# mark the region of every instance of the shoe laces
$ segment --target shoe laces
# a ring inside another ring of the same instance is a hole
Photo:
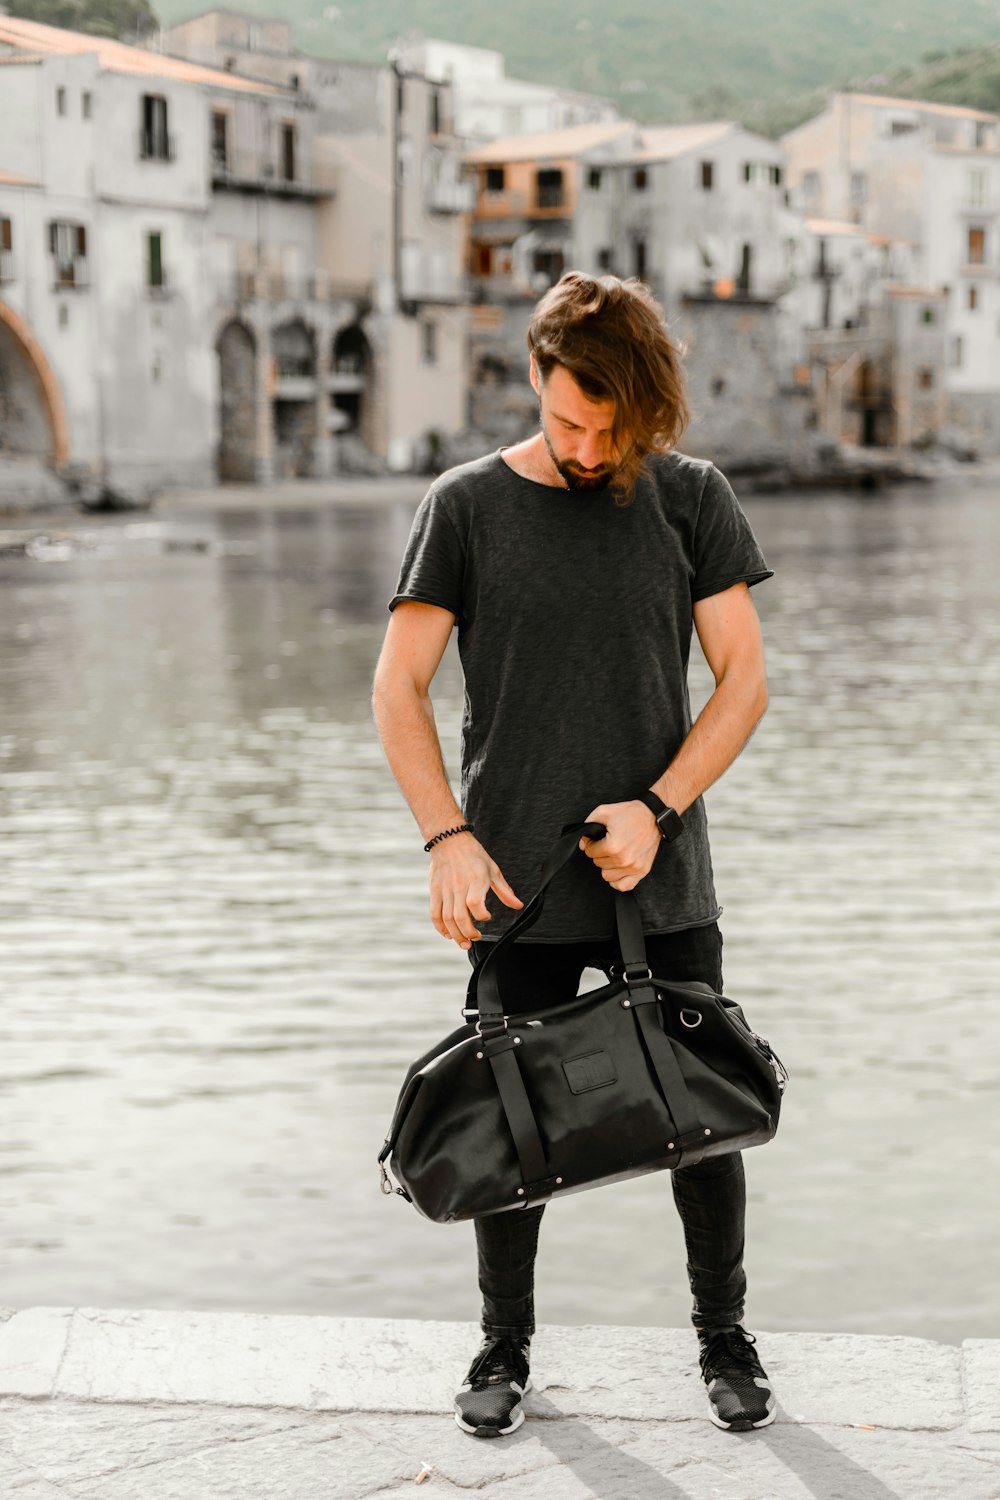
[[[707,1374],[709,1367],[714,1375],[741,1377],[760,1372],[761,1366],[754,1348],[755,1338],[739,1325],[699,1334],[701,1346],[699,1361],[703,1374]]]
[[[496,1383],[514,1376],[521,1384],[527,1373],[527,1345],[507,1337],[497,1337],[487,1341],[474,1360],[467,1377],[468,1382]]]

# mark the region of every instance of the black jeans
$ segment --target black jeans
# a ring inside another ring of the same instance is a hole
[[[716,1157],[669,1173],[685,1237],[689,1283],[694,1297],[692,1320],[696,1327],[718,1327],[743,1321],[746,1280],[743,1268],[745,1205],[745,1180],[739,1152]],[[487,1335],[526,1338],[534,1334],[534,1268],[540,1224],[545,1204],[483,1216],[475,1220],[480,1288],[483,1297],[482,1328]],[[575,997],[584,967],[608,971],[610,963],[620,960],[615,940],[604,943],[514,944],[501,958],[498,977],[501,996],[508,1015],[543,1003],[553,1005]],[[645,936],[647,956],[654,975],[664,980],[698,979],[722,992],[722,936],[717,923],[666,934]],[[476,962],[486,944],[473,944],[469,961]]]

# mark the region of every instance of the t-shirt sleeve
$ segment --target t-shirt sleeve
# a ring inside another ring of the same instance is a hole
[[[455,524],[449,516],[439,493],[433,486],[421,503],[414,518],[401,565],[396,591],[387,606],[390,612],[402,601],[411,600],[433,604],[451,611],[458,618],[462,613],[463,578],[465,569],[465,549]]]
[[[694,569],[691,586],[692,603],[723,591],[741,581],[751,586],[773,576],[773,570],[769,569],[747,519],[728,480],[713,464],[709,469],[702,492],[694,541]]]

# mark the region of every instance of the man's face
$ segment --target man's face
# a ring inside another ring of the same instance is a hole
[[[610,400],[594,401],[587,397],[575,380],[563,366],[555,365],[542,381],[532,358],[530,370],[532,385],[539,396],[542,432],[550,458],[570,489],[600,489],[612,482],[618,467],[617,456],[611,440],[611,431],[614,415],[614,402]]]

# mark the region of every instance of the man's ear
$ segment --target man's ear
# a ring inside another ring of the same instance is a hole
[[[536,394],[540,394],[540,379],[533,353],[529,354],[529,376],[532,387]]]

